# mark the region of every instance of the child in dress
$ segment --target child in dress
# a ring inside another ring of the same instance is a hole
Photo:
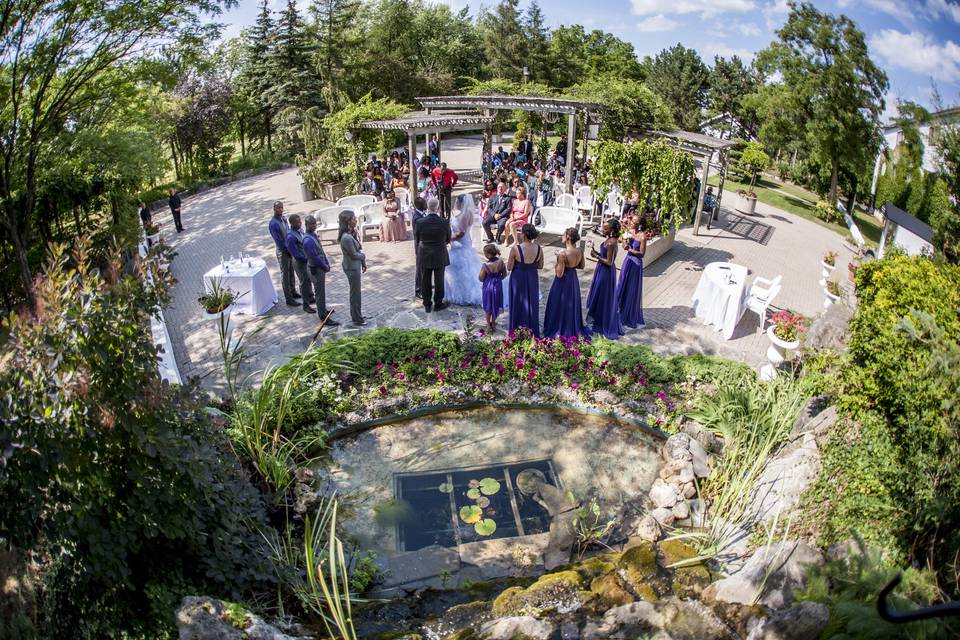
[[[490,332],[496,331],[496,319],[502,311],[504,306],[503,285],[503,280],[506,273],[506,266],[500,258],[500,252],[496,244],[487,244],[483,250],[487,262],[480,268],[479,279],[482,283],[482,303],[486,316],[488,328]]]

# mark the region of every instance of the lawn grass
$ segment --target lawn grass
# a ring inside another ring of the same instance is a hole
[[[753,188],[760,202],[783,210],[816,223],[833,230],[845,238],[852,240],[849,230],[845,225],[825,222],[817,217],[815,211],[817,196],[800,187],[788,183],[784,183],[765,175],[757,180]],[[881,223],[871,216],[858,210],[853,215],[855,222],[864,236],[867,246],[878,247],[882,227]],[[728,177],[724,183],[724,188],[728,190],[747,189],[749,185]],[[717,187],[719,183],[719,176],[711,176],[708,180],[708,184]]]

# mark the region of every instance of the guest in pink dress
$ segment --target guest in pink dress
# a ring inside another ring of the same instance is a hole
[[[384,215],[380,230],[380,237],[382,242],[391,242],[404,241],[408,239],[406,227],[403,219],[400,214],[400,206],[392,189],[386,192],[384,203]]]
[[[529,222],[532,211],[532,203],[526,198],[526,189],[522,186],[516,187],[516,194],[511,207],[511,214],[507,225],[506,226],[508,234],[507,247],[511,244],[510,239],[512,238],[514,244],[518,242],[518,233],[523,226]]]

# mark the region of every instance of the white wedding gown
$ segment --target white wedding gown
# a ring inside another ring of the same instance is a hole
[[[451,222],[451,235],[463,234],[459,239],[451,242],[449,253],[450,265],[446,268],[444,277],[445,291],[445,300],[451,304],[466,306],[482,306],[482,286],[479,280],[479,274],[482,264],[480,257],[473,245],[472,230],[477,221],[477,209],[471,195],[462,195],[459,200],[459,212]]]

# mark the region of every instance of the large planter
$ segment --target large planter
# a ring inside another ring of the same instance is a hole
[[[229,322],[233,304],[229,305],[221,311],[216,313],[210,313],[203,309],[203,315],[204,319],[212,321],[220,321],[221,317],[225,322]]]
[[[825,297],[823,305],[824,309],[829,308],[833,304],[837,302],[841,297],[831,294],[825,287],[823,290]]]
[[[672,228],[668,235],[664,236],[658,236],[648,241],[643,259],[644,268],[647,268],[671,249],[675,241],[676,231]]]
[[[159,242],[160,238],[161,235],[159,231],[157,233],[148,235],[146,237],[150,244],[154,244],[158,242]]]
[[[315,199],[315,194],[310,190],[306,184],[302,182],[300,186],[301,192],[302,202],[307,202]]]
[[[746,215],[754,215],[757,201],[757,198],[744,195],[738,193],[736,199],[735,210]]]
[[[768,363],[761,368],[760,373],[761,378],[765,380],[772,379],[776,374],[777,369],[788,357],[790,352],[799,348],[799,339],[791,342],[785,341],[776,336],[774,332],[775,327],[772,325],[768,327],[766,334],[771,343],[766,352]]]
[[[341,198],[346,192],[347,182],[338,182],[336,183],[323,183],[321,186],[323,198],[330,201],[335,202]]]
[[[830,265],[822,261],[821,260],[821,265],[822,269],[821,274],[821,278],[818,283],[821,287],[825,287],[827,281],[830,277],[832,273],[835,269],[835,265]]]

